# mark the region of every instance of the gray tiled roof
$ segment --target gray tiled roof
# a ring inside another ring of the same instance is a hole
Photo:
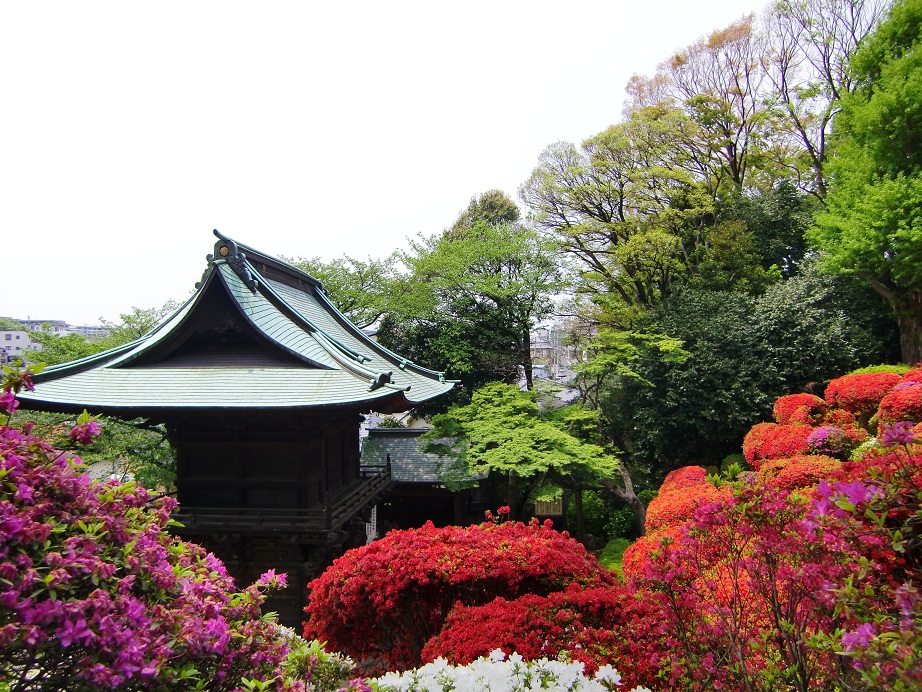
[[[390,456],[392,480],[397,483],[437,484],[441,482],[440,470],[452,459],[421,451],[424,442],[419,438],[427,429],[399,428],[377,428],[369,430],[369,436],[362,441],[362,463],[370,465],[384,465]]]
[[[292,266],[216,234],[220,237],[198,290],[179,310],[149,334],[132,343],[81,360],[49,368],[35,377],[36,390],[19,395],[25,409],[78,410],[119,415],[152,415],[165,410],[215,408],[242,409],[312,408],[335,405],[389,411],[403,410],[448,391],[454,385],[441,374],[416,365],[382,347],[343,317],[328,300],[318,281]],[[231,348],[217,338],[204,346],[196,341],[205,333],[221,335],[224,329],[243,336]]]

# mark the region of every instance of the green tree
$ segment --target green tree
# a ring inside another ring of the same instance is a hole
[[[628,438],[633,441],[634,465],[652,468],[657,476],[670,469],[688,464],[716,465],[728,454],[739,452],[740,440],[752,425],[769,417],[776,397],[806,390],[841,373],[874,363],[888,362],[896,356],[896,333],[881,300],[855,278],[826,275],[808,261],[797,276],[777,283],[758,298],[731,292],[686,288],[678,291],[653,317],[656,328],[680,340],[688,358],[668,360],[655,351],[644,352],[633,367],[638,376],[624,381],[619,392],[609,383],[601,391],[601,407],[614,439]]]
[[[854,92],[842,98],[842,109],[835,121],[835,156],[826,212],[819,215],[809,237],[816,248],[824,253],[824,266],[832,272],[858,275],[890,303],[899,325],[902,360],[911,363],[922,361],[922,0],[898,0],[880,25],[855,54],[850,65],[858,85]]]
[[[109,329],[109,335],[98,343],[103,345],[105,349],[125,344],[145,336],[182,305],[174,300],[168,300],[161,307],[144,308],[132,307],[130,312],[119,315],[119,322],[113,322],[100,318],[101,325]]]
[[[695,177],[693,156],[679,145],[689,119],[676,111],[652,106],[633,113],[630,118],[585,141],[579,149],[568,143],[552,144],[541,154],[538,165],[519,191],[538,227],[554,236],[565,254],[572,259],[577,291],[593,295],[614,294],[625,311],[649,310],[669,295],[675,277],[683,271],[684,261],[694,253],[693,243],[700,238],[700,229],[714,206],[703,184]]]
[[[741,189],[748,184],[754,165],[758,163],[767,137],[766,109],[761,97],[764,74],[762,67],[763,49],[753,15],[747,15],[723,29],[714,31],[673,55],[659,66],[656,75],[650,79],[635,75],[628,84],[630,100],[626,107],[627,114],[649,106],[674,108],[682,112],[692,125],[684,139],[685,152],[695,160],[699,176],[714,197],[724,188]]]
[[[25,327],[20,323],[12,319],[4,317],[0,317],[0,330],[9,331],[25,330]]]
[[[89,342],[82,336],[75,334],[57,335],[39,331],[30,332],[30,339],[42,345],[42,349],[31,354],[30,360],[44,363],[48,365],[55,365],[83,358],[105,350],[106,346],[101,342]]]
[[[42,362],[49,366],[80,359],[133,341],[147,334],[168,316],[181,306],[172,299],[159,308],[144,308],[132,307],[131,311],[120,315],[118,322],[113,322],[100,318],[101,325],[109,329],[109,335],[101,339],[91,340],[76,334],[69,334],[61,336],[39,331],[31,332],[30,336],[32,340],[42,344],[42,350],[36,353],[33,360]]]
[[[767,77],[772,86],[769,102],[777,126],[771,138],[789,154],[775,159],[776,164],[789,167],[801,188],[821,199],[825,198],[827,187],[826,173],[827,145],[840,100],[854,91],[858,83],[848,65],[851,57],[879,19],[887,0],[779,0],[770,6],[766,19],[766,50],[764,60]]]
[[[393,284],[388,311],[377,336],[383,344],[429,367],[447,371],[450,377],[460,378],[463,386],[455,397],[469,397],[474,388],[493,380],[516,382],[523,372],[529,389],[532,385],[530,333],[533,327],[552,310],[550,297],[560,284],[554,246],[533,229],[511,221],[515,204],[494,190],[475,199],[446,232],[415,241],[401,259],[409,272]]]
[[[430,449],[451,456],[469,473],[497,472],[508,478],[508,503],[515,508],[520,493],[519,480],[526,480],[530,486],[523,496],[526,500],[537,487],[548,482],[578,492],[593,489],[603,490],[632,507],[641,533],[645,516],[645,506],[636,496],[630,474],[613,450],[583,439],[577,433],[587,431],[586,422],[598,416],[577,405],[567,412],[550,415],[539,409],[534,392],[523,392],[513,385],[496,382],[488,384],[474,392],[471,403],[465,406],[454,405],[447,413],[433,417],[433,430],[426,435],[430,439],[453,439],[453,445],[433,444]],[[588,429],[597,428],[597,422]]]

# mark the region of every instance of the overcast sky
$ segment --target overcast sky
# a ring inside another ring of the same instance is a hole
[[[213,248],[212,228],[265,252],[293,257],[383,257],[406,244],[406,237],[437,232],[450,224],[473,196],[498,187],[514,198],[547,144],[562,140],[577,143],[619,120],[626,82],[633,73],[649,74],[674,51],[764,5],[753,0],[624,0],[364,2],[4,2],[0,7],[0,232],[5,287],[0,294],[0,316],[63,319],[73,324],[95,324],[102,317],[113,320],[133,306],[151,307],[186,298],[206,267],[205,256]]]

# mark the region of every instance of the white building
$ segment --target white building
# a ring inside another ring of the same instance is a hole
[[[24,330],[0,330],[0,351],[2,351],[2,355],[0,355],[0,362],[7,362],[21,358],[28,359],[28,354],[42,349],[42,345],[37,342],[33,342],[30,337],[29,332]]]

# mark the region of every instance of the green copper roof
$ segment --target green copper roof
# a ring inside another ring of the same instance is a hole
[[[70,411],[86,408],[92,413],[135,416],[195,409],[279,409],[342,406],[364,410],[399,411],[447,392],[454,385],[439,373],[420,367],[381,347],[339,313],[324,294],[321,283],[297,269],[216,233],[219,239],[195,295],[155,330],[135,342],[77,361],[49,368],[35,377],[36,391],[19,395],[24,408]]]

